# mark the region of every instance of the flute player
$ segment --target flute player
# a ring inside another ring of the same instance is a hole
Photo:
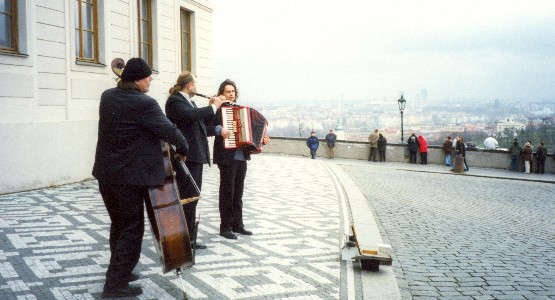
[[[207,163],[210,164],[210,156],[207,136],[215,136],[215,126],[212,125],[215,119],[216,113],[218,109],[223,103],[223,97],[211,97],[209,106],[203,107],[198,107],[192,98],[197,95],[196,80],[195,76],[189,72],[183,72],[178,77],[174,86],[169,89],[170,96],[167,100],[165,107],[165,112],[168,117],[180,130],[189,144],[189,152],[185,163],[198,187],[200,191],[202,187],[202,181],[203,165]],[[196,193],[195,187],[189,182],[187,177],[182,169],[175,168],[177,183],[181,199],[189,198]],[[183,207],[191,240],[195,242],[197,234],[196,229],[196,208],[198,201],[194,201],[183,205]],[[195,249],[205,249],[206,245],[198,243],[191,245]]]

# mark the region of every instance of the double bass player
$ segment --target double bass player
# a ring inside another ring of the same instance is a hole
[[[164,184],[164,173],[163,158],[160,146],[160,140],[176,145],[176,152],[185,160],[188,150],[188,143],[177,127],[165,116],[156,100],[146,95],[152,80],[152,70],[142,58],[131,58],[126,64],[116,88],[112,88],[103,92],[100,101],[97,145],[94,165],[92,174],[98,180],[100,192],[111,220],[109,243],[111,254],[102,296],[111,298],[132,297],[142,294],[142,287],[128,284],[138,279],[138,275],[132,273],[139,260],[144,230],[144,202],[149,187]]]

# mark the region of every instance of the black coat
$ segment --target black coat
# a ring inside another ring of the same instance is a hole
[[[190,148],[189,152],[187,156],[187,161],[202,164],[210,163],[210,156],[207,136],[215,136],[215,128],[212,123],[216,120],[213,108],[209,106],[198,108],[193,107],[181,93],[177,93],[169,96],[165,106],[165,112],[169,119],[179,128],[189,144]]]
[[[407,141],[409,151],[414,152],[420,151],[419,150],[419,145],[418,138],[414,135],[410,135]]]
[[[164,184],[164,169],[162,152],[160,140],[168,142],[175,145],[179,154],[187,154],[188,148],[187,142],[176,126],[169,121],[162,111],[158,102],[149,96],[138,91],[128,91],[118,88],[113,88],[103,92],[101,97],[99,111],[98,138],[94,165],[92,174],[98,180],[111,184],[134,185],[146,185],[151,186]]]
[[[546,160],[547,154],[547,148],[544,146],[539,145],[536,151],[537,156],[537,160],[538,162],[542,162]]]
[[[465,154],[465,147],[464,142],[458,141],[456,143],[456,151],[458,155],[462,155],[463,157],[467,156]]]
[[[379,137],[378,142],[378,150],[381,151],[386,151],[387,140],[383,135]]]

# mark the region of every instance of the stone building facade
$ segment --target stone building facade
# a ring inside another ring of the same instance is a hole
[[[119,57],[126,61],[132,57],[144,57],[155,71],[149,95],[158,100],[163,108],[170,88],[181,71],[188,70],[198,75],[198,90],[211,90],[212,74],[211,2],[203,0],[6,0],[1,16],[8,21],[0,24],[0,171],[0,194],[45,187],[84,180],[92,177],[91,173],[96,145],[99,99],[103,91],[116,85],[115,76],[110,67],[112,59]]]

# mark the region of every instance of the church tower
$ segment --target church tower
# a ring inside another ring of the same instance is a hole
[[[334,131],[336,135],[338,140],[345,140],[345,133],[344,129],[342,125],[342,120],[341,118],[337,118],[337,124]]]

